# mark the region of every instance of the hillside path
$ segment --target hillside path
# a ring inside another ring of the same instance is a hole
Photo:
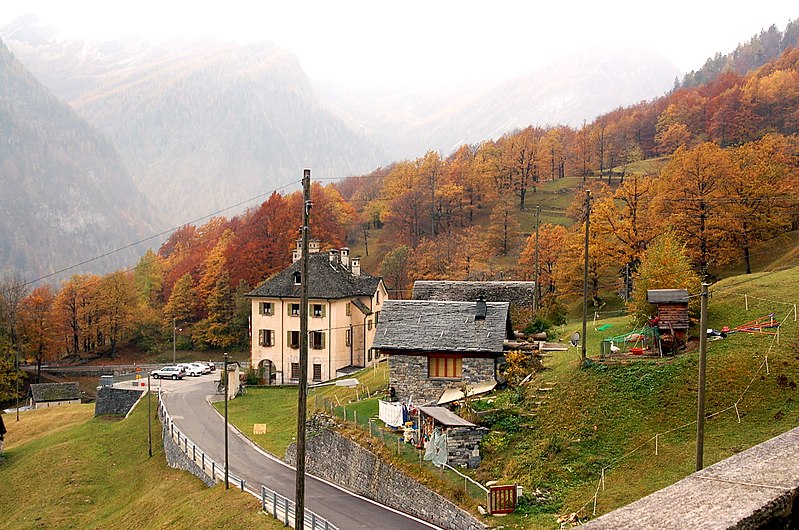
[[[207,401],[207,396],[214,394],[214,383],[211,376],[204,376],[196,380],[170,381],[159,382],[162,389],[162,399],[176,426],[194,443],[216,462],[224,462],[224,421]],[[325,518],[341,529],[428,529],[436,527],[393,510],[308,475],[306,479],[305,507]],[[295,484],[295,471],[285,463],[261,450],[231,427],[228,434],[229,452],[229,468],[231,474],[245,479],[246,483],[259,492],[263,484],[289,498],[294,500]]]

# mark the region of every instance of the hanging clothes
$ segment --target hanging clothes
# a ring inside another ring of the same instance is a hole
[[[384,422],[389,427],[397,428],[403,425],[405,421],[404,408],[401,403],[383,401],[379,399],[379,419]]]

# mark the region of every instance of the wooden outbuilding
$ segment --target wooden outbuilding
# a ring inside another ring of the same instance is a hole
[[[653,327],[657,327],[660,333],[662,341],[667,343],[671,340],[673,349],[686,342],[687,332],[690,326],[690,320],[688,310],[689,295],[687,289],[653,289],[647,291],[647,301],[656,306],[656,314],[650,323]]]

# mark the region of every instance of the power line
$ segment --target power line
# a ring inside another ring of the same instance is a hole
[[[59,275],[87,264],[128,249],[138,245],[174,232],[184,226],[195,224],[199,222],[216,216],[222,213],[272,194],[301,181],[292,181],[288,183],[268,191],[210,213],[178,226],[160,232],[137,241],[95,256],[91,258],[58,270],[51,273],[26,282],[22,285],[26,286],[34,284],[57,275]],[[129,271],[134,269],[132,267],[126,270]]]

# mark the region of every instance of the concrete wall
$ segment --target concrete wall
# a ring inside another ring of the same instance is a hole
[[[140,389],[124,389],[109,387],[102,387],[98,390],[95,405],[95,416],[106,415],[127,415],[144,391]]]
[[[788,529],[799,528],[799,443],[799,427],[699,471],[676,483],[629,505],[609,513],[586,524],[584,528],[593,530],[627,528],[666,529],[691,528],[748,530],[753,529]]]
[[[383,461],[378,456],[357,444],[332,431],[322,430],[308,436],[306,450],[306,468],[309,473],[338,484],[361,495],[444,528],[454,530],[482,530],[487,527],[472,515]],[[291,466],[296,465],[296,447],[293,443],[287,450],[285,459]]]
[[[462,378],[458,380],[452,379],[432,379],[428,377],[428,358],[424,355],[405,355],[391,353],[389,357],[389,385],[394,388],[398,399],[404,401],[412,398],[413,403],[418,404],[436,403],[446,388],[460,388],[465,384],[472,384],[495,381],[495,358],[484,358],[462,357]]]
[[[39,402],[33,404],[33,400],[29,398],[29,405],[33,406],[34,409],[43,409],[62,405],[75,404],[79,404],[81,403],[80,399],[68,400],[59,401]]]

